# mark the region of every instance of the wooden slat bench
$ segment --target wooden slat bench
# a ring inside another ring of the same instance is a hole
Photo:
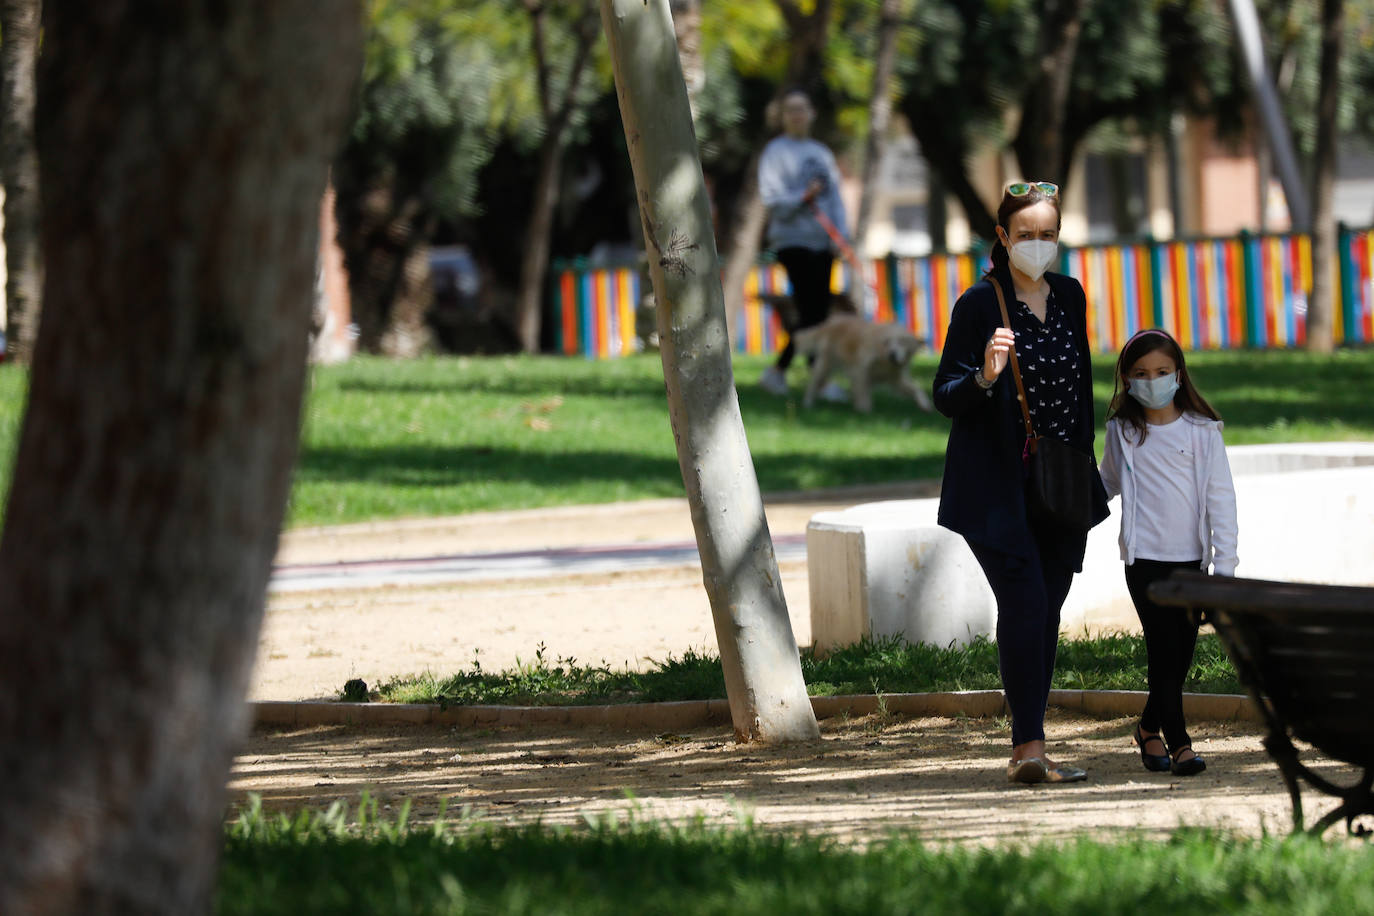
[[[1342,818],[1349,832],[1368,836],[1369,830],[1354,824],[1355,817],[1374,814],[1374,629],[1374,588],[1308,584],[1212,576],[1183,571],[1151,587],[1150,594],[1159,603],[1192,609],[1212,623],[1267,724],[1266,750],[1280,769],[1291,797],[1295,832],[1304,829],[1299,779],[1340,800],[1340,804],[1317,821],[1309,832],[1317,835]],[[1358,767],[1362,775],[1350,786],[1337,785],[1302,764],[1292,738],[1309,743],[1329,757]]]

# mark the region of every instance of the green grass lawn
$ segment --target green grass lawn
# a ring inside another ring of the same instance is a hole
[[[361,824],[350,823],[345,810],[269,818],[251,809],[227,828],[216,910],[219,916],[328,913],[409,914],[797,914],[879,916],[886,914],[1042,913],[1047,914],[1314,914],[1374,912],[1374,846],[1317,842],[1306,838],[1248,840],[1217,833],[1181,831],[1165,842],[1127,836],[1113,843],[1084,840],[978,848],[925,844],[909,834],[899,834],[861,849],[824,838],[768,832],[746,822],[736,827],[596,822],[581,830],[453,824],[411,832],[397,821],[376,820],[375,803]]]
[[[291,499],[290,524],[309,525],[682,495],[683,489],[666,408],[661,365],[655,353],[614,360],[549,357],[436,358],[400,362],[367,357],[313,370],[305,413],[302,449]],[[794,369],[795,399],[777,399],[760,391],[755,383],[767,359],[743,356],[736,359],[740,408],[761,488],[769,492],[940,477],[949,421],[880,391],[873,415],[861,416],[844,406],[799,407],[803,369]],[[1374,350],[1344,350],[1325,358],[1298,351],[1229,351],[1192,354],[1189,365],[1201,390],[1226,418],[1228,443],[1374,438],[1374,411],[1367,394],[1374,389]],[[23,369],[0,364],[0,466],[9,471],[26,385]],[[1111,393],[1112,358],[1099,356],[1094,365],[1099,423]],[[915,360],[915,374],[928,382],[937,359],[932,353]]]

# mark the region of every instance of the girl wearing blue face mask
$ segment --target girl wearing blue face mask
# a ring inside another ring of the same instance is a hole
[[[1182,349],[1168,333],[1152,328],[1135,334],[1124,346],[1117,363],[1116,384],[1107,422],[1105,452],[1100,471],[1109,496],[1122,495],[1120,544],[1128,588],[1143,628],[1147,648],[1149,696],[1134,735],[1145,769],[1185,776],[1202,772],[1207,764],[1192,748],[1183,717],[1182,688],[1192,662],[1199,622],[1188,611],[1156,604],[1148,596],[1148,587],[1179,569],[1213,569],[1217,575],[1235,575],[1237,542],[1235,496],[1218,414],[1196,390],[1187,371]]]

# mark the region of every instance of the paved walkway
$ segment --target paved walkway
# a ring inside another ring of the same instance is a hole
[[[657,541],[648,543],[485,552],[407,558],[292,564],[276,567],[270,588],[275,591],[300,591],[348,588],[400,587],[470,581],[513,580],[544,576],[588,575],[667,567],[700,565],[696,541]],[[774,551],[779,563],[806,558],[805,533],[773,535]]]
[[[550,664],[561,658],[640,671],[690,650],[716,652],[717,640],[697,557],[690,513],[685,499],[664,499],[606,505],[576,506],[294,530],[283,536],[250,695],[255,701],[336,698],[344,682],[358,676],[373,684],[395,677],[427,672],[446,677],[479,663],[486,670],[504,670],[530,661],[541,645]],[[793,630],[800,645],[810,643],[809,588],[805,558],[805,527],[813,514],[870,500],[926,497],[937,493],[933,482],[910,482],[897,485],[766,496],[765,508]]]

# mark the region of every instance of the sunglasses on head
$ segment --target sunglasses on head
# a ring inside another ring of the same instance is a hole
[[[1058,196],[1059,188],[1057,184],[1045,181],[1035,182],[1015,182],[1006,186],[1006,193],[1018,198],[1027,195],[1033,188],[1039,190],[1047,197],[1054,198]]]

